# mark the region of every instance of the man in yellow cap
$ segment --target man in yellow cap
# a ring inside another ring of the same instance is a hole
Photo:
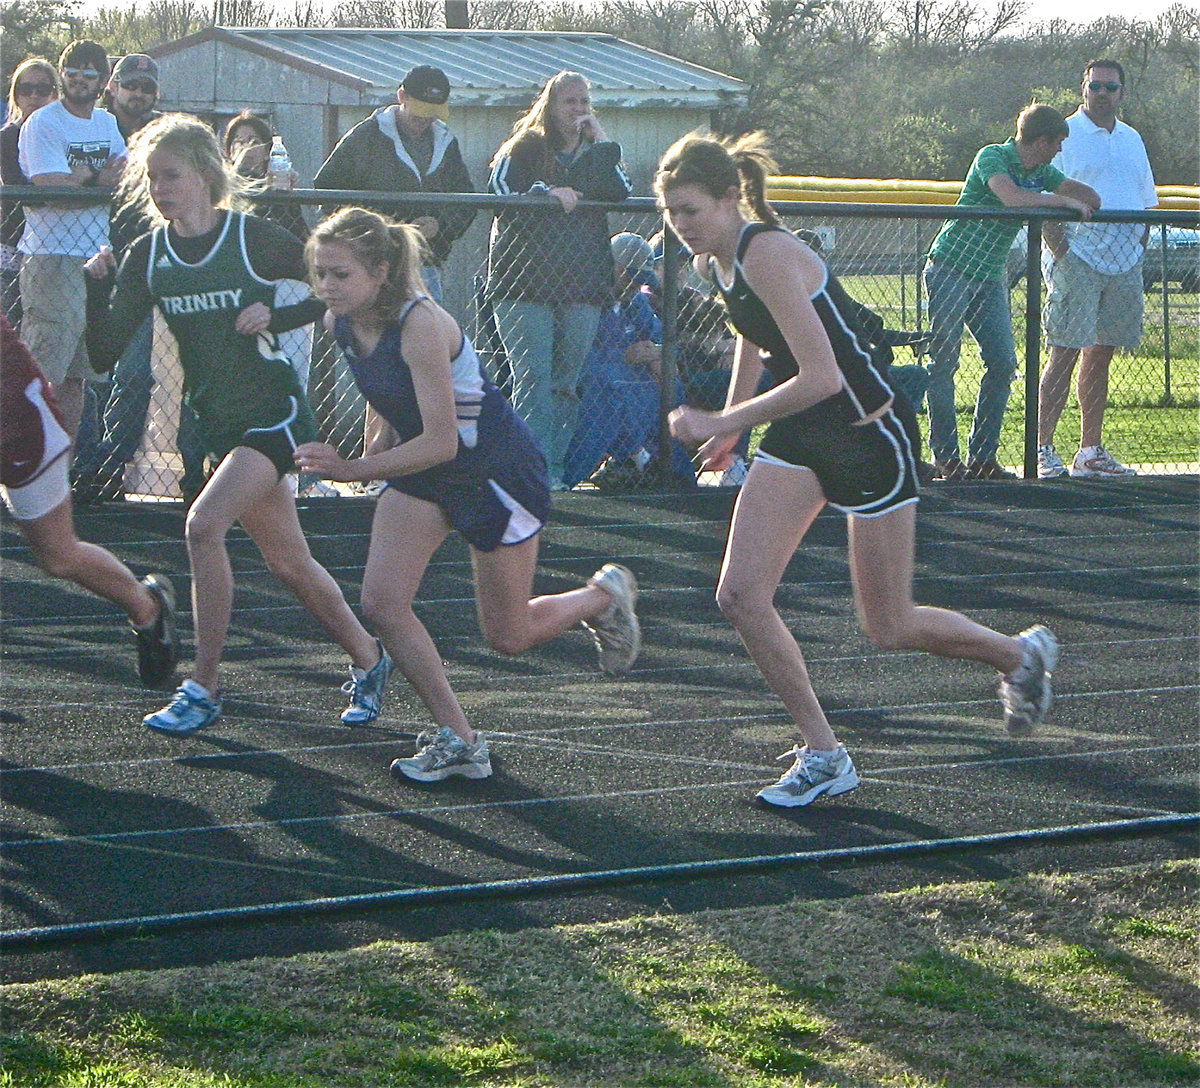
[[[399,85],[396,104],[383,107],[345,133],[315,177],[314,187],[326,189],[368,190],[386,192],[428,192],[453,193],[475,191],[456,138],[447,125],[451,87],[445,72],[429,64],[411,68]],[[384,209],[389,214],[416,224],[426,238],[432,262],[422,270],[427,287],[434,300],[442,302],[441,267],[450,253],[451,244],[465,232],[474,217],[473,209],[415,204]]]

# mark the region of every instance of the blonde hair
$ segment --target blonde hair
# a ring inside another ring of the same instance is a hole
[[[114,195],[115,206],[133,205],[155,221],[163,221],[151,199],[147,166],[150,155],[160,150],[172,155],[199,173],[208,186],[210,199],[214,207],[242,210],[245,206],[244,195],[248,187],[225,160],[214,131],[195,117],[180,113],[166,113],[152,120],[132,136],[128,145],[128,163]]]
[[[424,236],[414,225],[392,221],[376,212],[362,207],[345,207],[315,227],[306,243],[305,256],[311,273],[314,263],[316,246],[338,243],[347,247],[355,260],[368,269],[387,268],[387,274],[372,309],[373,315],[383,321],[394,319],[410,299],[427,293],[420,272],[427,255]]]
[[[715,198],[723,198],[731,187],[738,189],[742,200],[758,220],[777,225],[780,220],[766,199],[766,182],[768,177],[777,171],[777,166],[767,147],[763,132],[752,132],[732,141],[698,133],[685,135],[669,148],[661,159],[653,184],[654,190],[660,200],[672,189],[687,184],[695,184]]]
[[[22,123],[26,117],[17,102],[16,87],[23,77],[33,71],[43,72],[48,78],[53,88],[52,97],[46,101],[56,100],[59,96],[59,82],[57,70],[52,62],[44,58],[35,57],[24,60],[14,71],[10,83],[7,105],[8,109],[7,118],[10,123]]]
[[[563,70],[548,79],[526,113],[514,123],[511,135],[499,148],[492,161],[492,167],[512,151],[517,144],[530,135],[540,137],[547,151],[559,150],[562,146],[561,138],[550,122],[550,111],[553,98],[564,84],[579,83],[590,90],[590,83],[581,73],[570,70]]]

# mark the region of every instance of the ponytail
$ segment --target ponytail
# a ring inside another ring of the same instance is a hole
[[[733,142],[695,133],[680,138],[662,157],[654,182],[654,189],[660,200],[670,189],[687,184],[695,184],[715,198],[722,198],[731,187],[737,188],[743,201],[757,219],[777,226],[780,220],[766,199],[766,180],[777,168],[761,132],[748,133]]]

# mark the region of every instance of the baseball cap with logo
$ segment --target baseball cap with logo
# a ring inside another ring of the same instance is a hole
[[[146,54],[136,53],[124,56],[117,63],[113,71],[113,78],[118,82],[137,78],[148,79],[157,85],[159,81],[158,66],[155,60]]]
[[[413,68],[407,73],[400,85],[406,96],[406,108],[418,116],[435,118],[446,122],[449,117],[448,101],[450,96],[450,85],[447,77],[441,69],[428,65],[421,65]]]

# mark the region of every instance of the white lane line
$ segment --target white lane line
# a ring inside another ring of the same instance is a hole
[[[485,810],[508,810],[526,807],[608,801],[637,797],[665,797],[672,794],[717,789],[747,788],[762,783],[774,773],[768,768],[761,768],[754,778],[734,781],[694,783],[677,786],[664,786],[512,800],[477,802],[362,813],[350,813],[215,825],[194,825],[183,827],[65,836],[48,835],[30,839],[16,839],[3,844],[6,849],[145,840],[203,834],[257,831],[387,819],[421,818],[432,819]],[[1027,763],[1106,758],[1188,750],[1198,746],[1194,744],[1135,749],[1110,749],[1087,753],[1068,753],[1039,757],[1035,756],[911,766],[906,768],[887,768],[871,773],[867,780],[890,786],[908,784],[893,782],[882,775],[942,769],[976,770],[1019,762]],[[1107,810],[1119,807],[1090,799],[1050,798],[1054,804],[1073,804]],[[598,753],[610,757],[650,758],[646,752],[627,753],[614,749],[600,749]],[[743,769],[737,764],[714,762],[713,769]],[[678,763],[679,759],[669,753],[660,753],[660,762]]]

